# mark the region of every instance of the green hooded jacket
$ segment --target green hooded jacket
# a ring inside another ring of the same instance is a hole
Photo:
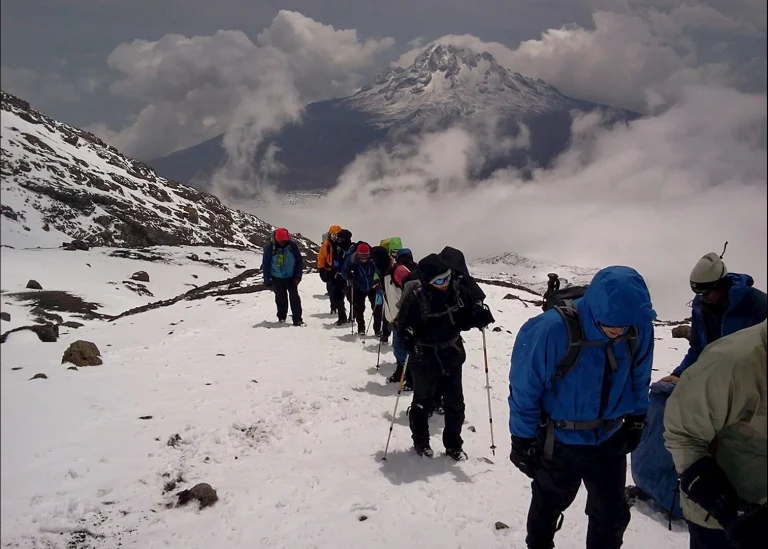
[[[768,487],[768,445],[766,432],[768,428],[766,404],[768,398],[766,337],[767,325],[764,320],[761,324],[741,330],[708,345],[694,364],[684,372],[667,402],[664,419],[665,431],[665,445],[672,455],[677,472],[682,472],[705,455],[712,455],[726,474],[739,495],[745,501],[758,504],[766,503]],[[686,518],[701,527],[720,528],[719,524],[700,507],[681,493],[681,507]]]

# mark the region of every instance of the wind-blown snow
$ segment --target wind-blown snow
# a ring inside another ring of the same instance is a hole
[[[500,332],[488,332],[488,351],[497,454],[491,454],[480,332],[466,333],[467,360],[463,370],[467,412],[464,434],[469,461],[456,463],[440,454],[441,416],[430,419],[436,456],[432,461],[413,455],[405,411],[411,396],[401,399],[387,462],[380,462],[395,401],[396,386],[385,382],[395,367],[390,347],[382,347],[382,368],[376,371],[377,343],[351,335],[348,327],[334,328],[322,281],[308,274],[300,287],[308,326],[273,328],[274,302],[269,292],[190,301],[109,322],[85,321],[86,326],[63,334],[57,343],[41,343],[31,332],[12,333],[2,347],[0,378],[2,547],[87,548],[135,547],[336,549],[393,547],[523,549],[530,481],[509,464],[507,381],[511,348],[519,326],[539,309],[504,296],[517,290],[485,286]],[[149,287],[161,298],[182,289],[193,271],[204,281],[215,274],[183,260],[188,250],[179,249],[170,264],[110,259],[105,253],[2,249],[3,311],[22,314],[6,292],[20,291],[28,278],[40,277],[45,289],[70,289],[113,310],[126,305],[124,291],[108,283],[140,269],[150,273]],[[633,510],[624,548],[687,548],[687,533],[666,530],[666,518]],[[558,549],[582,549],[586,532],[585,493],[582,489],[557,536]],[[95,342],[105,364],[72,371],[60,363],[63,350],[76,338]],[[165,508],[175,492],[205,481],[217,489],[219,500],[212,508]],[[657,328],[655,377],[665,375],[683,356],[687,341],[670,339],[668,328]],[[183,480],[165,494],[164,485],[181,476]],[[495,531],[494,522],[503,520],[511,529]],[[48,374],[48,380],[28,380],[37,372]],[[178,433],[182,442],[172,447],[167,441]],[[132,305],[145,299],[131,296]]]

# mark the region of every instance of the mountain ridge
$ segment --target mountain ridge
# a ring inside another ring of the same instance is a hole
[[[2,180],[2,206],[3,240],[22,240],[35,234],[50,244],[65,237],[80,240],[89,245],[136,247],[159,245],[206,245],[262,248],[267,242],[274,227],[254,216],[225,206],[218,198],[178,182],[160,177],[145,163],[127,157],[89,132],[64,124],[31,108],[28,102],[3,91],[0,95],[2,120],[2,157],[0,161]],[[317,246],[308,239],[296,234],[300,247],[311,254]]]

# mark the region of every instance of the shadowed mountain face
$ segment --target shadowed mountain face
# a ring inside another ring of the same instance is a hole
[[[487,158],[469,175],[469,179],[480,179],[501,168],[527,168],[547,166],[567,147],[571,134],[571,112],[603,112],[607,124],[629,121],[640,116],[635,113],[567,97],[551,86],[510,71],[503,67],[488,53],[439,44],[425,48],[408,68],[394,67],[377,74],[357,93],[349,97],[316,102],[307,106],[301,120],[267,136],[254,153],[254,167],[262,161],[270,148],[276,148],[275,159],[282,167],[269,178],[280,190],[289,191],[332,188],[336,183],[343,170],[359,154],[373,147],[386,147],[423,132],[458,126],[469,129],[492,122],[496,140],[517,136],[522,122],[529,131],[529,145]],[[222,135],[208,141],[149,162],[160,175],[207,190],[210,175],[228,160]]]

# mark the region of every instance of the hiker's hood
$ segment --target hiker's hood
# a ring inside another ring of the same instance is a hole
[[[328,235],[335,235],[339,233],[342,229],[342,227],[338,225],[333,225],[329,227],[328,231]]]
[[[408,248],[401,248],[396,255],[396,260],[399,261],[404,258],[406,257],[412,260],[413,260],[413,256],[412,251]]]
[[[656,313],[652,307],[650,294],[643,278],[636,270],[625,266],[612,266],[600,270],[595,276],[577,305],[588,338],[605,337],[597,323],[613,327],[625,327],[647,323],[656,318]]]

